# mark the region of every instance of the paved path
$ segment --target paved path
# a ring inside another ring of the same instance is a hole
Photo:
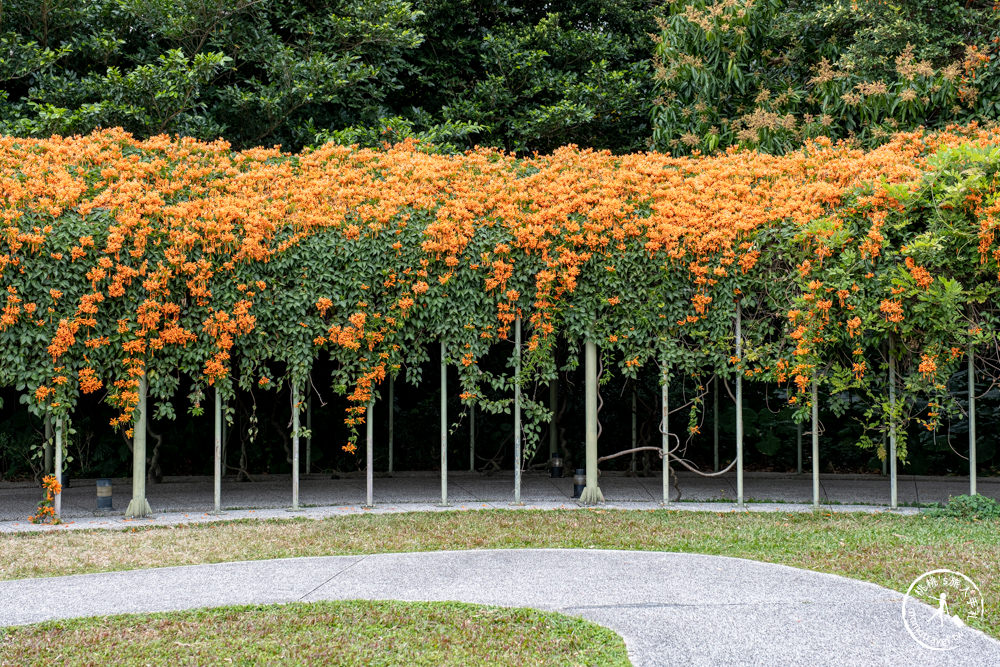
[[[1000,665],[1000,642],[964,627],[960,646],[950,651],[928,651],[907,634],[901,619],[902,595],[875,585],[789,567],[726,557],[671,553],[594,550],[483,550],[304,558],[227,563],[0,582],[0,626],[24,624],[59,618],[186,609],[224,605],[347,599],[449,600],[514,607],[528,606],[587,618],[621,633],[635,665],[861,665],[878,664],[990,666]],[[935,611],[924,605],[920,611],[928,617]]]
[[[157,516],[200,517],[213,506],[213,487],[211,477],[193,478],[169,478],[162,484],[147,484],[148,499]],[[877,475],[821,475],[821,502],[829,510],[885,508],[889,501],[889,480]],[[225,479],[222,490],[223,507],[239,517],[251,510],[283,510],[292,502],[290,477],[261,475],[251,484]],[[440,501],[440,479],[437,473],[406,473],[374,479],[375,505],[384,508],[423,509]],[[513,498],[513,481],[510,473],[487,476],[476,473],[454,472],[449,475],[449,501],[457,507],[507,507]],[[331,480],[329,475],[303,475],[300,494],[301,504],[335,513],[343,510],[358,511],[365,498],[364,477],[352,476]],[[779,510],[797,510],[813,498],[810,474],[746,473],[745,480],[746,500],[780,504]],[[95,528],[119,520],[131,494],[130,479],[114,479],[114,513],[95,516],[95,480],[74,479],[63,495],[63,517]],[[601,475],[601,487],[611,506],[653,509],[663,497],[660,477],[633,477],[609,473]],[[904,504],[938,502],[968,492],[968,480],[960,477],[929,477],[899,476],[899,502]],[[25,526],[41,495],[37,485],[0,483],[0,533]],[[734,477],[702,478],[683,472],[679,477],[683,502],[677,507],[690,508],[712,501],[732,501],[736,498]],[[543,474],[524,474],[522,500],[534,507],[573,506],[571,478],[551,479]],[[1000,499],[1000,478],[981,478],[978,487],[981,494]],[[729,511],[731,504],[712,502],[707,509]]]
[[[432,503],[408,503],[378,504],[372,509],[359,505],[308,507],[295,512],[282,508],[227,510],[219,514],[203,512],[156,512],[153,517],[142,519],[126,519],[119,513],[70,519],[59,525],[38,525],[25,521],[0,521],[0,534],[30,532],[59,532],[75,530],[120,530],[138,526],[162,526],[196,524],[249,519],[261,520],[302,518],[315,519],[361,514],[390,514],[394,513],[492,510],[573,510],[586,511],[594,509],[649,511],[661,509],[660,505],[648,502],[616,502],[602,504],[599,508],[586,507],[574,502],[533,502],[515,506],[505,502],[479,503],[458,503],[445,507]],[[717,512],[778,512],[795,513],[812,512],[815,508],[809,504],[779,503],[748,503],[741,511],[734,504],[714,502],[675,502],[668,506],[670,510]],[[836,505],[820,507],[822,511],[876,513],[890,511],[884,506]],[[910,515],[919,513],[919,508],[901,507],[893,513]]]

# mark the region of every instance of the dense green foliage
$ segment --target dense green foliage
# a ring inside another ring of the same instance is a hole
[[[656,52],[657,76],[662,89],[652,116],[654,147],[675,152],[710,151],[736,144],[769,152],[786,152],[811,137],[856,138],[866,146],[881,142],[893,131],[1000,118],[1000,61],[997,57],[1000,17],[992,0],[956,1],[911,0],[895,3],[842,0],[693,0],[673,3],[661,29]]]
[[[648,108],[653,89],[649,59],[655,25],[651,3],[641,0],[534,3],[497,0],[350,0],[297,2],[289,0],[96,0],[92,2],[13,0],[0,10],[0,133],[42,136],[88,132],[98,127],[120,126],[142,137],[164,132],[210,139],[223,136],[237,147],[278,144],[292,150],[330,138],[374,146],[413,134],[454,148],[485,144],[511,149],[546,149],[572,142],[621,150],[639,149],[648,134]]]
[[[511,150],[547,150],[570,143],[626,152],[652,146],[674,152],[709,151],[736,143],[780,153],[813,136],[856,137],[870,145],[894,130],[996,118],[1000,112],[1000,74],[996,53],[1000,22],[993,0],[885,3],[844,0],[727,0],[532,2],[496,0],[351,0],[296,2],[285,0],[98,0],[91,2],[13,0],[0,9],[0,133],[40,135],[84,133],[100,127],[120,126],[142,137],[168,131],[210,140],[222,135],[239,148],[275,143],[292,150],[329,140],[373,146],[415,135],[450,151],[484,144]]]

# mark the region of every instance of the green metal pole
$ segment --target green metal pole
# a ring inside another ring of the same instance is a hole
[[[881,474],[884,478],[887,474],[887,456],[881,460]],[[886,447],[886,436],[884,432],[882,434],[881,443],[884,451]]]
[[[50,414],[46,413],[44,421],[44,474],[50,474],[53,470],[53,436],[52,419]]]
[[[440,379],[440,410],[441,482],[441,506],[448,506],[447,495],[447,469],[448,465],[447,458],[447,441],[448,437],[447,420],[447,374],[445,357],[446,353],[445,343],[441,342]]]
[[[224,469],[224,463],[226,459],[226,450],[227,438],[225,412],[226,403],[223,401],[223,418],[221,421],[221,448],[222,450],[221,455],[222,466]]]
[[[390,374],[389,381],[389,396],[388,400],[389,406],[388,429],[388,472],[392,474],[394,463],[394,414],[395,410],[394,405],[394,377]]]
[[[796,423],[796,430],[797,454],[797,473],[801,474],[803,470],[803,464],[802,460],[803,456],[803,428],[801,423]]]
[[[475,405],[470,406],[470,407],[470,430],[469,449],[470,453],[469,464],[469,472],[475,472]]]
[[[713,382],[713,437],[714,469],[715,473],[719,471],[719,418],[718,395],[718,385],[719,379],[716,375]]]
[[[897,461],[896,450],[896,425],[895,420],[896,398],[896,378],[895,359],[893,353],[893,339],[890,335],[889,356],[889,381],[890,417],[889,456],[890,486],[890,507],[894,509],[898,507]]]
[[[146,376],[141,376],[139,387],[139,402],[137,407],[138,415],[134,425],[133,434],[133,455],[132,498],[125,512],[125,518],[141,518],[149,516],[153,513],[145,495],[146,477],[146,440],[147,418],[146,402],[147,384]]]
[[[61,488],[62,482],[62,470],[63,466],[62,439],[63,423],[62,419],[57,419],[55,428],[54,463],[54,471],[56,480]],[[56,518],[61,518],[61,491],[54,496],[53,507]]]
[[[661,422],[662,474],[662,505],[666,506],[670,504],[669,491],[669,410],[668,403],[669,371],[665,361],[662,365],[661,388],[661,403],[662,409]]]
[[[737,504],[740,509],[744,507],[743,453],[744,425],[743,421],[742,388],[742,373],[738,372],[736,378],[736,422],[737,476]],[[737,304],[735,327],[735,342],[737,358],[742,359],[741,309]]]
[[[549,424],[549,441],[550,459],[558,454],[559,450],[557,417],[558,403],[558,370],[557,375],[549,384],[549,408],[552,414]]]
[[[307,400],[306,409],[306,429],[308,433],[305,439],[305,471],[307,474],[311,473],[311,462],[312,458],[311,454],[312,432],[312,395],[310,390]]]
[[[221,487],[222,465],[222,403],[221,394],[217,386],[215,390],[214,411],[214,511],[216,514],[221,513]]]
[[[521,504],[522,445],[521,428],[521,391],[520,384],[521,354],[521,320],[519,316],[515,321],[515,356],[514,379],[514,504]]]
[[[299,406],[299,389],[296,383],[292,385],[292,426],[293,430],[292,437],[292,505],[291,510],[295,511],[299,510],[299,480],[300,458],[299,454],[300,440],[300,422],[298,404]]]
[[[586,484],[580,498],[580,503],[584,505],[592,505],[603,502],[604,498],[598,484],[598,457],[597,448],[598,444],[597,387],[597,354],[596,345],[588,339],[585,344],[585,443]]]
[[[813,494],[813,506],[818,508],[819,504],[820,489],[819,474],[819,442],[818,419],[818,383],[814,377],[812,384],[812,468]]]
[[[977,454],[976,431],[975,392],[974,349],[970,345],[968,353],[968,380],[969,402],[969,473],[970,495],[977,495]]]
[[[632,392],[631,415],[631,448],[634,449],[637,447],[637,393],[634,387]],[[636,454],[634,451],[631,455],[630,471],[634,476],[637,472],[637,459]]]
[[[373,413],[374,403],[374,399],[368,404],[366,418],[366,507],[370,508],[374,506],[373,499],[373,453],[374,449],[373,426],[374,417]]]

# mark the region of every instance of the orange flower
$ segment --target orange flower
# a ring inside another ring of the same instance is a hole
[[[918,367],[918,371],[927,379],[933,378],[937,370],[936,360],[936,356],[925,354],[921,355],[921,362]]]
[[[896,323],[902,322],[904,318],[901,302],[887,299],[881,301],[880,310],[885,316],[886,321]]]

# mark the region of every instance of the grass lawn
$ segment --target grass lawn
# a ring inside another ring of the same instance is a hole
[[[527,609],[510,609],[455,603],[340,601],[232,607],[193,611],[121,616],[44,623],[20,628],[0,629],[0,661],[4,664],[149,664],[152,657],[157,664],[203,664],[241,663],[406,665],[629,665],[624,642],[615,632],[581,619]]]
[[[0,538],[0,579],[33,577],[199,563],[305,556],[453,549],[549,547],[654,550],[736,556],[838,574],[876,583],[904,593],[917,576],[930,569],[945,568],[961,571],[978,583],[987,604],[985,618],[976,627],[1000,638],[1000,521],[967,521],[943,517],[848,513],[764,513],[595,510],[550,511],[498,510],[345,516],[321,520],[246,521],[173,527],[139,528],[128,531],[77,531],[15,534]]]

